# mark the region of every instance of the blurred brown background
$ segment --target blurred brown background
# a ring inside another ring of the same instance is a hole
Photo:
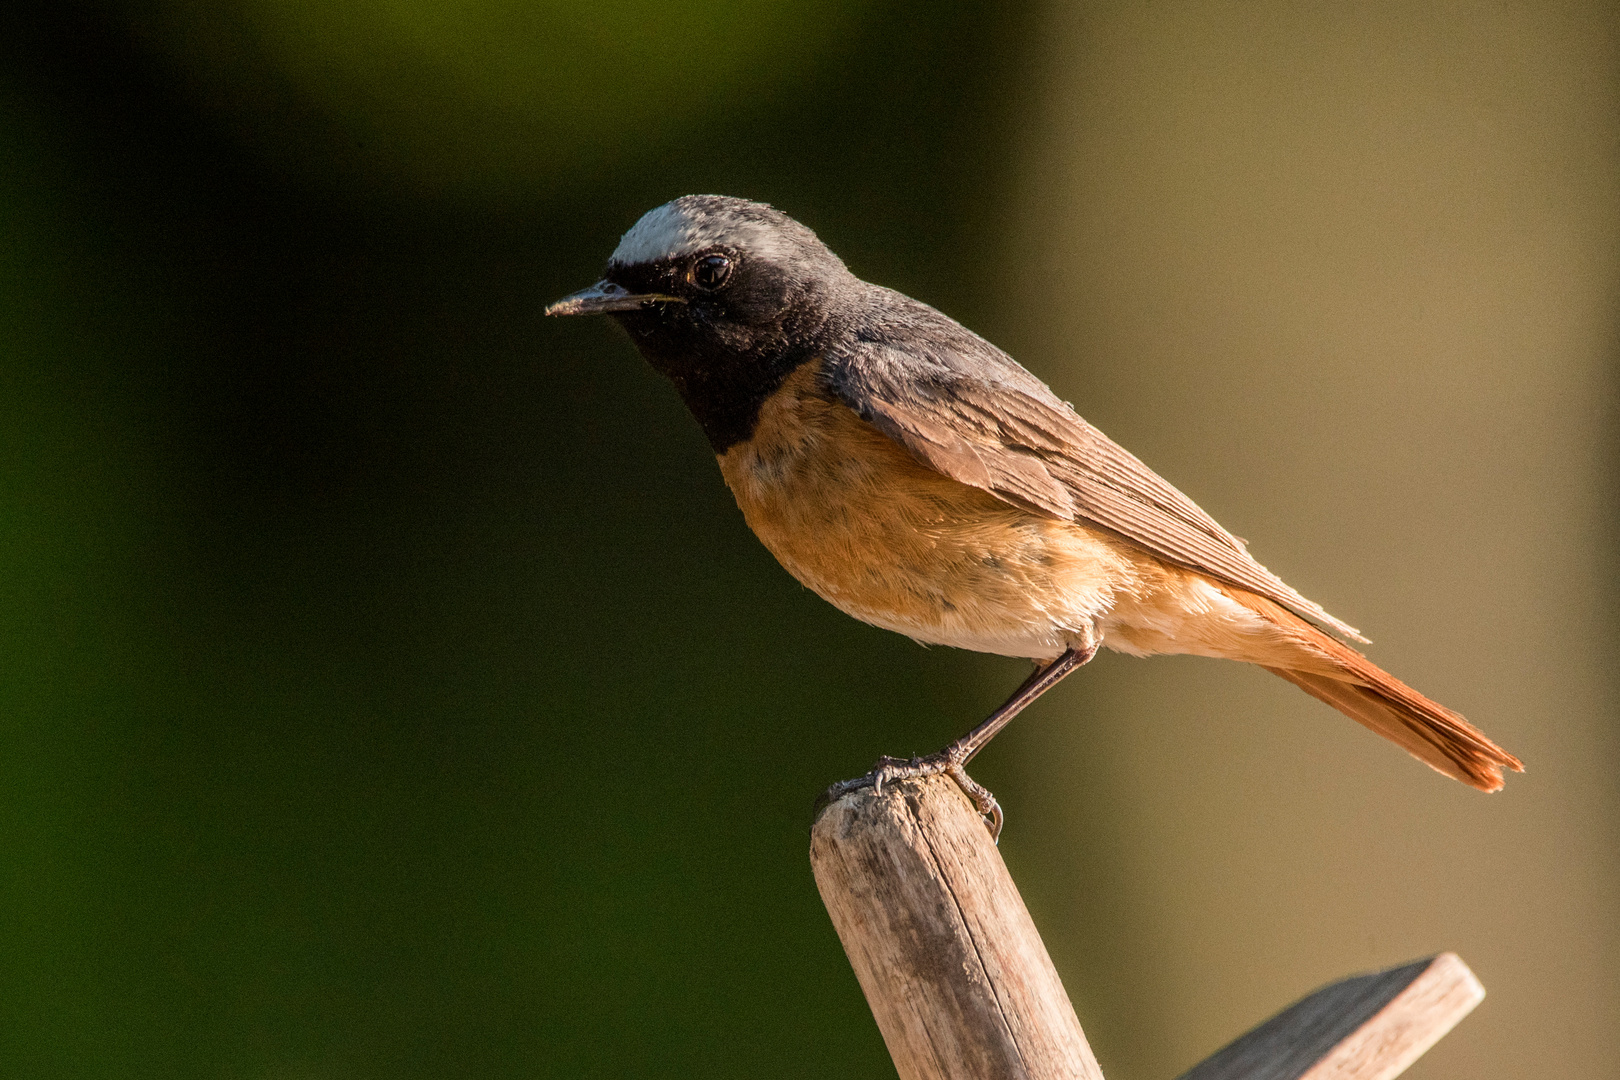
[[[1620,1065],[1620,786],[1616,780],[1614,510],[1616,314],[1620,288],[1620,102],[1612,4],[1095,4],[1053,9],[1009,227],[1008,298],[997,334],[1099,425],[1189,492],[1287,580],[1369,634],[1374,659],[1473,719],[1528,763],[1497,797],[1449,784],[1275,678],[1211,661],[1106,659],[1084,674],[1089,700],[1049,703],[1014,736],[1041,809],[1022,802],[1008,849],[1025,881],[1079,849],[1089,857],[1042,886],[1039,913],[1111,1076],[1170,1076],[1296,994],[1341,974],[1454,948],[1473,965],[1491,995],[1476,1014],[1410,1073],[1418,1077],[1611,1076]]]
[[[541,3],[524,0],[23,0],[0,9],[0,1073],[27,1077],[888,1076],[893,1071],[815,894],[804,858],[810,799],[880,754],[934,750],[999,701],[1025,670],[1016,662],[931,649],[850,621],[790,581],[744,528],[694,424],[612,326],[547,324],[541,305],[590,281],[619,235],[645,209],[690,190],[766,198],[810,224],[860,273],[931,302],[998,342],[1232,529],[1275,571],[1374,638],[1374,659],[1478,722],[1530,767],[1491,798],[1446,781],[1275,678],[1213,661],[1104,657],[1029,711],[974,768],[1008,806],[1007,854],[1111,1080],[1169,1077],[1316,984],[1450,947],[1474,965],[1491,996],[1410,1075],[1607,1077],[1620,1057],[1620,761],[1614,700],[1616,299],[1620,296],[1620,27],[1611,3],[1145,4],[863,0]]]

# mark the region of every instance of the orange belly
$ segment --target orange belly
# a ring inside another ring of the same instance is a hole
[[[931,470],[820,387],[817,362],[801,367],[764,406],[752,438],[719,456],[721,470],[752,530],[799,581],[850,615],[922,641],[1045,660],[1094,637],[1096,620],[1113,606],[1115,585],[1129,573],[1124,545],[1075,524],[1036,516]]]
[[[721,470],[751,529],[789,572],[818,595],[858,619],[931,643],[1044,661],[1093,642],[1128,654],[1191,653],[1272,664],[1291,660],[1298,647],[1207,577],[1164,562],[1102,530],[1025,511],[932,470],[833,397],[819,382],[819,362],[800,367],[763,406],[753,436],[718,456]]]

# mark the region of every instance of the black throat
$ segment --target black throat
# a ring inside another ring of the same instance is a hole
[[[708,294],[689,285],[683,263],[669,260],[630,266],[610,265],[607,278],[635,293],[671,295],[680,299],[614,313],[646,360],[673,383],[718,455],[753,436],[762,406],[800,366],[824,354],[838,336],[850,307],[848,292],[859,284],[824,248],[822,259],[742,259],[725,289]]]
[[[769,335],[769,340],[747,343],[725,341],[724,337],[685,325],[673,325],[658,311],[624,313],[618,318],[650,365],[671,380],[717,455],[752,437],[763,405],[795,370],[823,353],[820,335],[795,341],[793,335]]]

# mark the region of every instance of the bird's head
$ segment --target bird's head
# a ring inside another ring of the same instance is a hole
[[[753,409],[787,374],[824,348],[860,283],[810,229],[766,204],[725,196],[685,195],[646,213],[622,238],[598,283],[548,306],[547,315],[610,314],[625,328],[647,361],[672,380],[715,444],[735,437],[731,414],[751,416]]]
[[[821,354],[838,332],[863,284],[808,228],[767,204],[711,194],[689,194],[643,214],[614,250],[602,280],[545,308],[550,317],[608,314],[624,326],[648,363],[673,381],[717,453],[749,436],[763,400],[804,362]]]

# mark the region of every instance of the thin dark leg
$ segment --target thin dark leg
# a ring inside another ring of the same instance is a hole
[[[881,758],[872,772],[863,777],[834,785],[827,794],[834,799],[851,790],[870,785],[881,793],[882,785],[887,781],[945,773],[953,779],[985,818],[994,838],[999,838],[1004,819],[999,805],[991,793],[968,776],[964,768],[1016,715],[1070,673],[1092,659],[1098,647],[1094,644],[1083,648],[1073,646],[1053,662],[1033,672],[1003,704],[971,731],[939,752],[907,761],[888,757]]]
[[[960,749],[962,765],[966,765],[1020,712],[1073,671],[1091,661],[1098,646],[1093,645],[1083,649],[1071,648],[1050,664],[1036,670],[1013,693],[1008,700],[979,725],[951,746]]]

